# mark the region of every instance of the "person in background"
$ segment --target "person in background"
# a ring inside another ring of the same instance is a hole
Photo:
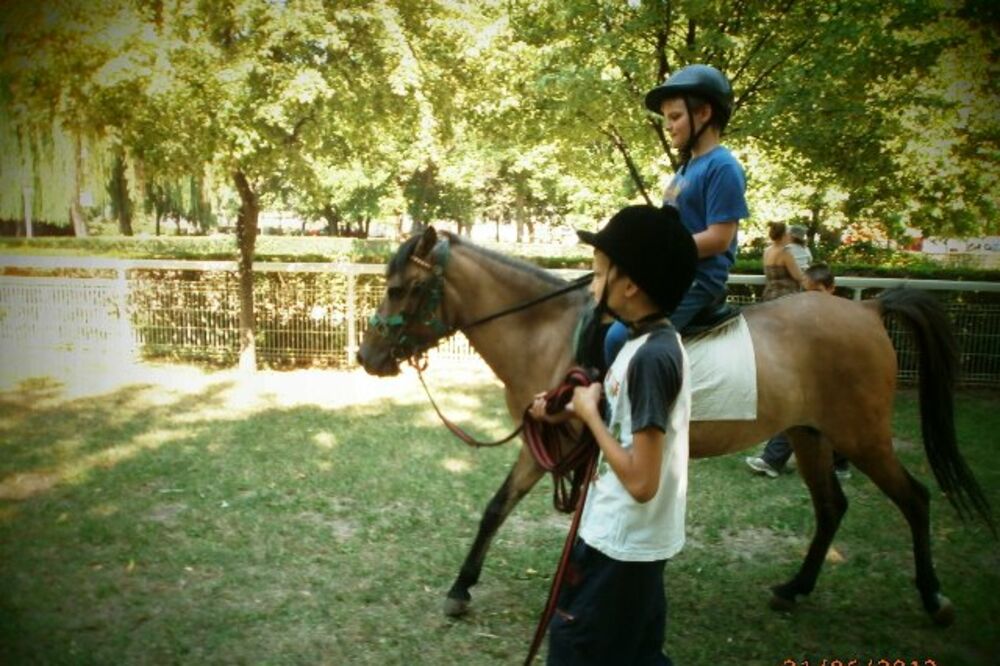
[[[763,267],[765,278],[765,287],[762,294],[762,301],[769,301],[790,294],[799,292],[803,279],[803,271],[808,264],[800,267],[795,254],[788,249],[792,246],[790,234],[785,224],[781,222],[774,222],[769,225],[769,237],[772,242],[764,251],[763,260]]]
[[[800,225],[792,225],[788,228],[789,242],[786,249],[793,257],[800,271],[805,271],[813,262],[813,258],[807,243],[807,231],[805,227]]]
[[[753,471],[771,478],[777,478],[784,469],[792,454],[793,450],[784,433],[780,433],[770,440],[759,457],[746,457],[745,462]],[[831,294],[835,292],[835,279],[829,267],[823,263],[817,263],[807,268],[803,276],[803,286],[808,291],[815,291]],[[844,480],[851,478],[848,460],[839,453],[834,452],[834,469],[839,479]]]
[[[681,333],[701,310],[724,300],[726,284],[737,250],[737,229],[739,220],[750,216],[745,196],[746,180],[742,165],[720,140],[733,112],[734,98],[730,81],[717,69],[704,63],[682,67],[646,94],[644,102],[649,111],[662,115],[672,145],[681,155],[682,165],[669,184],[663,197],[663,205],[677,209],[682,223],[693,235],[699,258],[695,279],[685,296],[669,316],[675,328]],[[627,338],[627,328],[621,322],[612,324],[605,337],[605,360],[608,367]]]

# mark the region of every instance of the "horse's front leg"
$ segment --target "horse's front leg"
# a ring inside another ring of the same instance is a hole
[[[833,471],[832,450],[827,442],[823,441],[820,434],[812,429],[796,427],[786,431],[795,451],[798,469],[808,488],[812,499],[817,525],[805,559],[796,575],[788,582],[772,587],[773,596],[770,602],[771,609],[787,611],[794,607],[797,597],[809,595],[814,588],[827,553],[847,508],[848,502]]]
[[[486,554],[496,533],[515,506],[530,490],[544,474],[543,470],[536,464],[527,447],[522,447],[520,455],[506,479],[490,501],[481,520],[477,535],[456,579],[448,593],[444,605],[445,615],[456,617],[466,613],[471,599],[469,589],[478,582]]]

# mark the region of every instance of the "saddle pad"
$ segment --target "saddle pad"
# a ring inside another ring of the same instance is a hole
[[[757,394],[755,357],[750,332],[744,317],[740,315],[726,324],[683,342],[689,358],[692,377],[692,421],[721,420],[755,420],[757,415]]]

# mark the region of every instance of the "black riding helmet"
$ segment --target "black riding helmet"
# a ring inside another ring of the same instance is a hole
[[[669,207],[662,208],[646,205],[632,205],[624,208],[614,215],[599,232],[576,231],[581,241],[601,250],[659,306],[664,314],[672,313],[687,291],[693,279],[698,259],[696,246],[690,233],[681,222],[677,210]]]

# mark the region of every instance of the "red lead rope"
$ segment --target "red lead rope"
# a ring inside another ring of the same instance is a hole
[[[411,360],[421,382],[435,411],[447,428],[461,440],[473,447],[488,447],[503,444],[522,432],[526,444],[539,466],[552,474],[554,479],[554,502],[556,509],[565,513],[574,512],[556,573],[553,578],[546,604],[524,663],[528,666],[537,654],[556,606],[589,488],[596,466],[598,448],[589,430],[584,429],[571,450],[563,455],[560,444],[572,434],[566,425],[556,426],[535,420],[529,413],[530,407],[526,408],[521,425],[507,437],[493,442],[483,442],[476,439],[445,417],[431,395],[422,375],[425,363]],[[550,415],[564,410],[571,400],[576,387],[591,385],[591,379],[583,369],[572,368],[561,385],[546,394],[546,410]]]
[[[531,418],[526,409],[523,421],[525,441],[536,461],[542,467],[553,474],[556,489],[555,498],[556,508],[563,511],[573,511],[573,516],[557,569],[551,584],[547,601],[539,621],[524,664],[528,666],[534,659],[538,652],[555,609],[568,566],[569,559],[576,537],[583,509],[596,465],[598,449],[589,430],[585,430],[574,448],[564,457],[560,457],[560,438],[552,437],[551,426]],[[574,389],[578,386],[588,386],[592,381],[583,369],[574,368],[568,374],[562,385],[546,394],[546,411],[550,414],[559,413],[571,401]],[[571,473],[573,478],[567,491],[566,479]]]

